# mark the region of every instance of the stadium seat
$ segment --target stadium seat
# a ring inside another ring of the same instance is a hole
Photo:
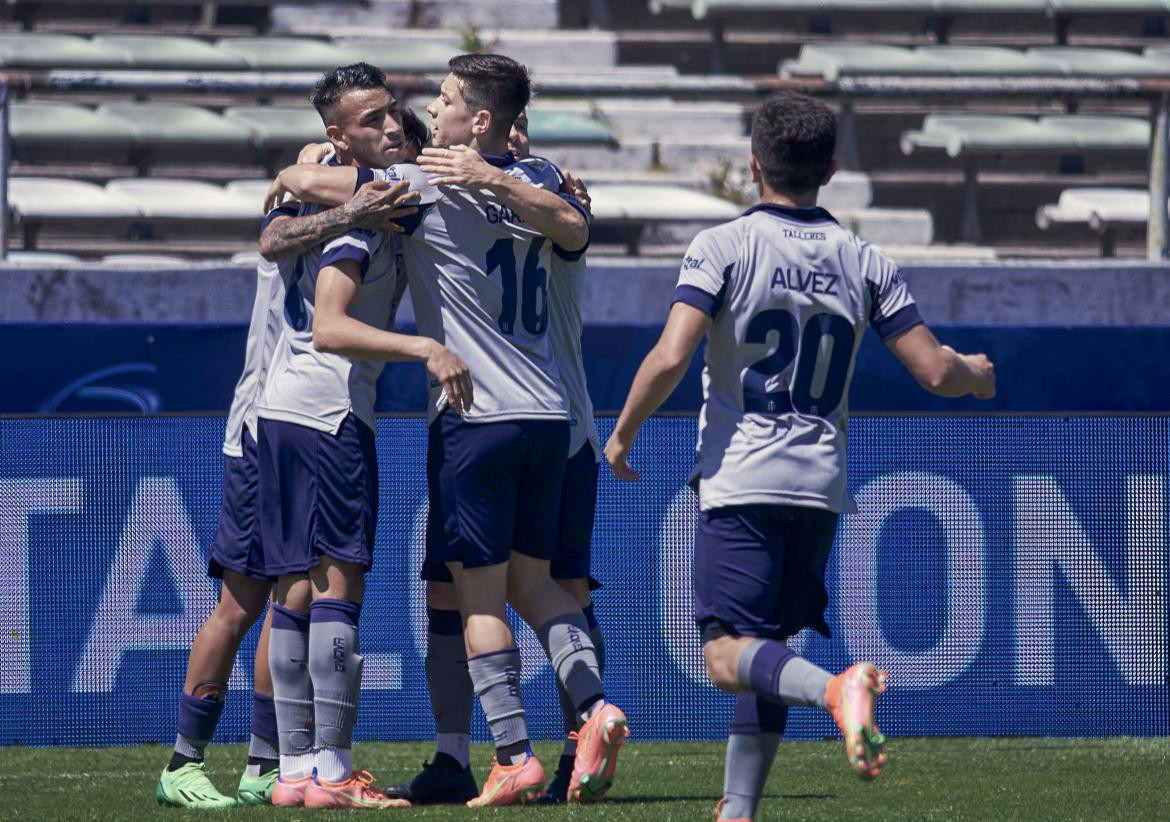
[[[1079,150],[1104,150],[1113,149],[1139,151],[1149,147],[1151,136],[1150,124],[1147,120],[1133,117],[1082,115],[1059,115],[1042,117],[1038,121],[1041,127],[1058,130],[1072,138]]]
[[[1074,150],[1077,146],[1074,140],[1067,132],[1046,127],[1028,118],[1012,116],[962,114],[958,115],[926,115],[922,130],[905,132],[902,136],[900,145],[903,153],[909,155],[922,148],[943,149],[950,158],[973,152],[1033,149]]]
[[[113,179],[106,186],[106,191],[120,196],[136,204],[143,216],[149,219],[209,220],[228,221],[262,220],[262,204],[208,183],[187,180],[143,179]]]
[[[49,223],[74,225],[82,221],[127,222],[139,218],[143,212],[134,201],[115,192],[109,192],[93,184],[70,179],[13,177],[9,181],[8,195],[11,221],[21,229],[24,250],[36,250],[40,231]]]
[[[244,69],[248,68],[247,62],[237,55],[227,53],[202,40],[191,37],[156,35],[113,34],[96,36],[91,40],[94,44],[116,49],[126,53],[132,66],[136,68],[155,69],[220,70]]]
[[[241,209],[250,209],[254,212],[262,213],[266,194],[270,184],[269,180],[263,179],[261,180],[240,180],[227,183],[224,188],[225,192],[240,204]]]
[[[534,107],[528,111],[530,140],[537,145],[567,143],[617,145],[619,140],[607,124],[597,119],[568,112],[552,111]]]
[[[92,42],[84,38],[68,35],[37,32],[0,32],[0,65],[12,68],[123,68],[130,64],[130,56],[125,50],[109,45]]]
[[[224,146],[251,146],[251,132],[241,124],[227,119],[201,107],[182,104],[158,103],[114,103],[100,106],[97,113],[121,119],[131,127],[139,145],[190,144]]]
[[[865,240],[878,245],[913,246],[928,246],[934,239],[933,218],[929,210],[921,209],[873,208],[852,209],[840,208],[832,211],[833,216],[844,226]]]
[[[95,111],[86,107],[72,104],[47,101],[12,102],[10,133],[14,142],[18,144],[26,142],[40,146],[63,145],[87,145],[96,143],[129,147],[135,140],[134,130],[124,118],[114,115]]]
[[[190,259],[174,255],[125,253],[106,255],[101,258],[101,263],[109,267],[128,268],[140,268],[163,269],[188,268],[191,263]]]
[[[682,128],[716,139],[742,137],[746,132],[747,114],[744,104],[711,100],[676,100],[659,97],[641,97],[637,98],[618,98],[597,100],[595,104],[582,103],[582,108],[588,109],[591,105],[595,106],[621,139],[646,139],[651,140],[676,137]],[[553,104],[543,100],[539,104],[542,109],[546,109]]]
[[[266,147],[299,147],[310,142],[322,142],[325,138],[323,124],[319,114],[310,105],[296,106],[247,106],[227,108],[224,112],[223,118],[248,130],[256,144]]]
[[[51,252],[15,250],[9,250],[6,255],[4,263],[10,266],[29,268],[52,267],[68,267],[82,263],[81,258],[74,255]]]
[[[857,75],[942,75],[948,73],[946,64],[928,54],[897,46],[853,43],[818,43],[804,45],[797,60],[784,61],[780,69],[782,76],[816,76],[828,81],[836,81],[840,76]]]
[[[1021,51],[1009,48],[947,45],[919,46],[913,52],[943,66],[945,73],[960,76],[1040,76],[1061,74],[1064,70],[1050,61],[1037,59]]]
[[[1121,13],[1142,13],[1149,14],[1162,13],[1168,11],[1168,4],[1163,0],[1046,0],[1053,14],[1096,13],[1100,14]]]
[[[263,71],[325,71],[355,62],[351,53],[332,43],[309,38],[268,36],[256,37],[225,38],[217,41],[217,47],[226,53],[240,57],[253,69]]]
[[[597,185],[591,188],[593,217],[596,225],[607,225],[620,228],[629,254],[637,254],[645,226],[662,223],[688,223],[687,232],[696,223],[713,224],[737,217],[742,209],[732,203],[686,188],[649,185]]]
[[[1127,52],[1112,49],[1062,46],[1030,47],[1025,53],[1034,59],[1054,65],[1067,75],[1098,77],[1170,77],[1170,69],[1165,64]]]
[[[866,209],[872,201],[872,184],[868,174],[852,171],[838,171],[828,185],[821,188],[817,204],[831,211],[837,209]]]
[[[1099,235],[1102,257],[1111,257],[1115,255],[1116,232],[1120,227],[1141,228],[1148,222],[1150,199],[1148,191],[1129,189],[1105,188],[1079,188],[1062,191],[1057,203],[1040,206],[1036,214],[1036,225],[1044,231],[1059,225],[1086,225]]]
[[[461,52],[457,44],[449,45],[444,43],[390,38],[366,37],[346,37],[334,40],[334,45],[346,54],[349,62],[365,61],[377,66],[389,73],[432,73],[447,72],[449,59]]]

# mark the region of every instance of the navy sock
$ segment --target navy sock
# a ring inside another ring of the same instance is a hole
[[[787,663],[798,656],[786,644],[772,640],[755,639],[748,644],[740,656],[737,668],[737,677],[741,686],[760,696],[775,700],[779,698],[779,683],[781,671]]]

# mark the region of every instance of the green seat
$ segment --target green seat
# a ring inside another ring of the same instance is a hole
[[[325,140],[324,126],[319,114],[310,106],[248,106],[227,108],[224,113],[224,118],[248,130],[257,144],[268,146],[301,146],[310,142],[321,142]]]
[[[245,146],[251,144],[251,132],[242,125],[231,121],[200,107],[181,104],[149,103],[116,103],[100,106],[97,113],[118,118],[127,123],[133,131],[137,143],[150,145],[165,144],[207,144],[225,146]]]
[[[1163,0],[1047,0],[1053,12],[1060,14],[1083,13],[1158,13],[1166,11],[1168,4]]]
[[[309,38],[267,36],[254,37],[225,38],[218,41],[217,46],[222,52],[240,57],[253,69],[268,71],[327,71],[337,67],[354,63],[355,59],[343,49],[331,43]]]
[[[141,216],[141,211],[133,200],[106,190],[94,184],[70,179],[13,177],[9,181],[9,202],[13,213],[24,220],[49,219],[97,218],[132,218]]]
[[[564,143],[617,145],[618,141],[616,136],[605,122],[578,114],[556,111],[545,111],[538,108],[532,108],[528,110],[530,140],[537,145]]]
[[[950,74],[961,76],[1037,76],[1061,74],[1062,70],[1052,63],[1036,59],[1018,50],[1006,48],[967,46],[936,45],[917,47],[915,52],[943,64]]]
[[[457,45],[449,45],[440,42],[371,37],[355,37],[335,40],[334,44],[348,55],[350,62],[364,61],[379,67],[389,73],[439,73],[448,71],[448,61],[461,52]]]
[[[989,12],[1007,12],[1042,14],[1047,13],[1049,6],[1049,0],[933,0],[932,5],[935,12],[941,14],[951,14]]]
[[[781,74],[788,76],[819,76],[831,82],[842,76],[871,75],[944,75],[948,73],[946,65],[932,56],[918,53],[908,48],[886,45],[840,43],[803,45],[798,60],[783,62]]]
[[[12,106],[10,132],[15,142],[43,145],[78,144],[129,145],[134,142],[134,131],[123,118],[94,111],[86,107],[67,103],[35,101],[31,102],[14,102]]]
[[[901,136],[902,153],[909,155],[922,148],[942,149],[952,158],[968,153],[1013,150],[1075,150],[1077,146],[1073,137],[1064,131],[1044,126],[1028,118],[992,115],[929,115],[925,118],[922,130],[906,132]]]
[[[1128,52],[1101,48],[1052,46],[1028,48],[1026,54],[1059,67],[1064,74],[1099,78],[1106,77],[1141,77],[1170,75],[1165,65]]]
[[[1086,150],[1143,150],[1149,148],[1151,137],[1150,123],[1146,120],[1132,117],[1085,115],[1058,115],[1039,118],[1040,126],[1063,132],[1075,141],[1078,148]]]
[[[128,53],[131,64],[137,68],[204,70],[218,70],[247,69],[247,63],[240,56],[226,53],[206,42],[195,38],[176,36],[150,35],[96,35],[92,42]]]
[[[127,66],[131,58],[124,50],[107,45],[94,43],[84,38],[67,35],[36,32],[2,32],[0,36],[0,65],[7,67],[57,69],[76,68],[114,68]]]

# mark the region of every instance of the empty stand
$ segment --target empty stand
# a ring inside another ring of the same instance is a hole
[[[1046,230],[1062,225],[1082,226],[1095,232],[1099,238],[1102,257],[1112,257],[1115,253],[1118,233],[1124,231],[1137,235],[1143,234],[1149,217],[1150,200],[1149,191],[1109,188],[1084,188],[1062,191],[1057,203],[1042,206],[1037,210],[1036,221],[1039,228]]]

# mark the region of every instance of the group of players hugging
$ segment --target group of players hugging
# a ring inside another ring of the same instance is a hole
[[[622,480],[637,480],[628,458],[640,426],[675,390],[701,340],[707,339],[695,477],[700,503],[694,562],[695,614],[710,682],[736,696],[718,819],[753,819],[792,704],[828,711],[843,735],[849,764],[863,779],[876,777],[887,760],[873,711],[886,674],[864,661],[835,676],[795,654],[784,641],[806,626],[827,635],[824,572],[839,515],[851,509],[844,476],[847,393],[862,335],[870,324],[924,388],[944,396],[994,396],[994,366],[982,355],[960,355],[929,333],[896,266],[816,206],[817,191],[833,175],[836,121],[828,107],[804,95],[776,92],[753,118],[750,165],[762,201],[729,223],[699,233],[686,254],[663,335],[640,366],[612,436],[602,450],[585,382],[580,335],[591,203],[585,185],[528,152],[529,73],[503,55],[456,56],[429,111],[432,131],[394,98],[381,71],[361,62],[326,73],[311,96],[329,142],[306,147],[270,188],[245,359],[226,427],[223,505],[208,572],[222,581],[220,599],[193,641],[179,706],[176,744],[155,791],[159,802],[194,809],[244,804],[375,809],[464,802],[471,806],[599,801],[613,784],[619,751],[629,734],[626,715],[603,692],[605,644],[591,605],[590,546],[600,459]],[[429,373],[425,582],[429,638],[425,667],[437,735],[437,753],[411,781],[381,790],[350,759],[363,670],[358,625],[374,548],[379,496],[374,413],[376,382],[385,361],[420,361]],[[249,755],[235,798],[219,792],[204,771],[204,751],[215,731],[239,645],[270,602],[256,655]],[[531,750],[520,688],[520,655],[505,605],[534,628],[557,676],[566,729],[565,748],[551,782]],[[490,727],[497,756],[481,790],[470,767],[469,743],[474,691]],[[390,330],[408,282],[419,334]]]

